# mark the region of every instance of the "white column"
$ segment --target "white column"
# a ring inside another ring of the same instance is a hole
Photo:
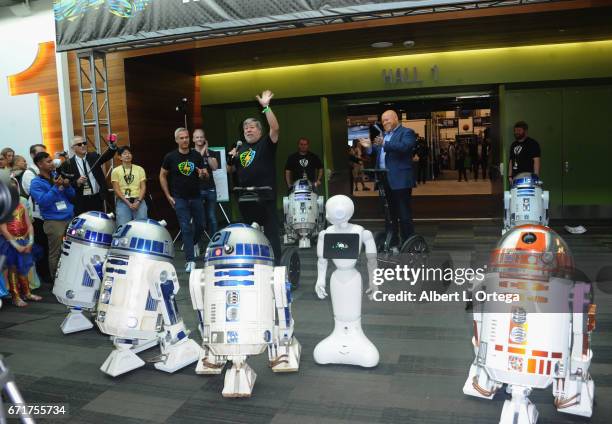
[[[71,145],[70,141],[74,134],[73,121],[71,105],[70,83],[69,76],[68,59],[66,51],[60,53],[56,53],[56,62],[59,102],[60,115],[62,131],[63,147],[65,151],[69,151]]]

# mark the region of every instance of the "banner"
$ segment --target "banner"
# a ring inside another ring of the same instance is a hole
[[[430,7],[423,12],[435,12],[436,6],[478,2],[461,0],[423,0],[419,1],[367,0],[202,0],[56,0],[53,7],[56,25],[56,43],[58,51],[63,51],[88,48],[102,48],[120,44],[132,44],[145,41],[179,38],[190,35],[202,35],[240,29],[259,28],[270,31],[297,22],[313,21],[314,26],[317,20],[391,12],[415,8],[421,9]]]

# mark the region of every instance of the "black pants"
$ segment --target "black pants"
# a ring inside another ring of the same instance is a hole
[[[43,249],[43,255],[36,263],[36,271],[41,280],[49,284],[53,283],[54,276],[51,276],[50,271],[48,257],[49,259],[49,253],[48,240],[43,228],[44,220],[37,218],[33,218],[34,238],[35,243]]]
[[[419,183],[425,183],[427,179],[427,160],[420,160],[418,163],[418,177],[417,179]]]
[[[468,182],[466,170],[465,166],[459,165],[457,166],[458,176],[458,181],[461,181],[462,179],[462,175],[466,182],[467,180]]]
[[[276,208],[276,199],[262,200],[258,202],[239,202],[239,209],[244,222],[249,225],[255,222],[264,227],[264,233],[271,245],[275,256],[275,263],[279,265],[282,252],[280,241],[280,225]]]
[[[391,219],[391,223],[393,234],[391,245],[397,245],[402,246],[398,241],[398,232],[401,236],[401,243],[405,242],[408,238],[414,234],[411,205],[412,188],[392,190],[385,177],[383,183],[386,197],[389,204]]]
[[[77,195],[75,198],[74,214],[77,216],[84,212],[93,211],[99,211],[104,212],[104,201],[102,196],[99,192],[98,194],[86,196],[82,195]]]

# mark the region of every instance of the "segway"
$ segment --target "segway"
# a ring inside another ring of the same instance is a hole
[[[262,193],[272,193],[272,187],[268,186],[260,187],[234,187],[233,190],[238,196],[238,202],[243,206],[247,206],[250,210],[252,216],[256,217],[255,222],[264,222],[265,220],[262,212],[262,208],[260,204],[263,199]],[[288,277],[292,290],[296,290],[299,286],[300,275],[301,271],[301,262],[298,253],[298,248],[294,246],[287,246],[282,251],[281,257],[279,261],[279,266],[286,266]],[[263,233],[263,226],[261,230]]]

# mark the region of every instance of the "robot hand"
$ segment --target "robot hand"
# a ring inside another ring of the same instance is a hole
[[[373,300],[375,295],[379,290],[378,286],[376,285],[371,284],[367,290],[366,288],[366,292],[365,292],[368,297],[369,300]]]
[[[319,298],[320,299],[325,299],[328,295],[327,291],[326,293],[325,283],[324,281],[322,282],[317,281],[316,285],[315,286],[315,292]]]

